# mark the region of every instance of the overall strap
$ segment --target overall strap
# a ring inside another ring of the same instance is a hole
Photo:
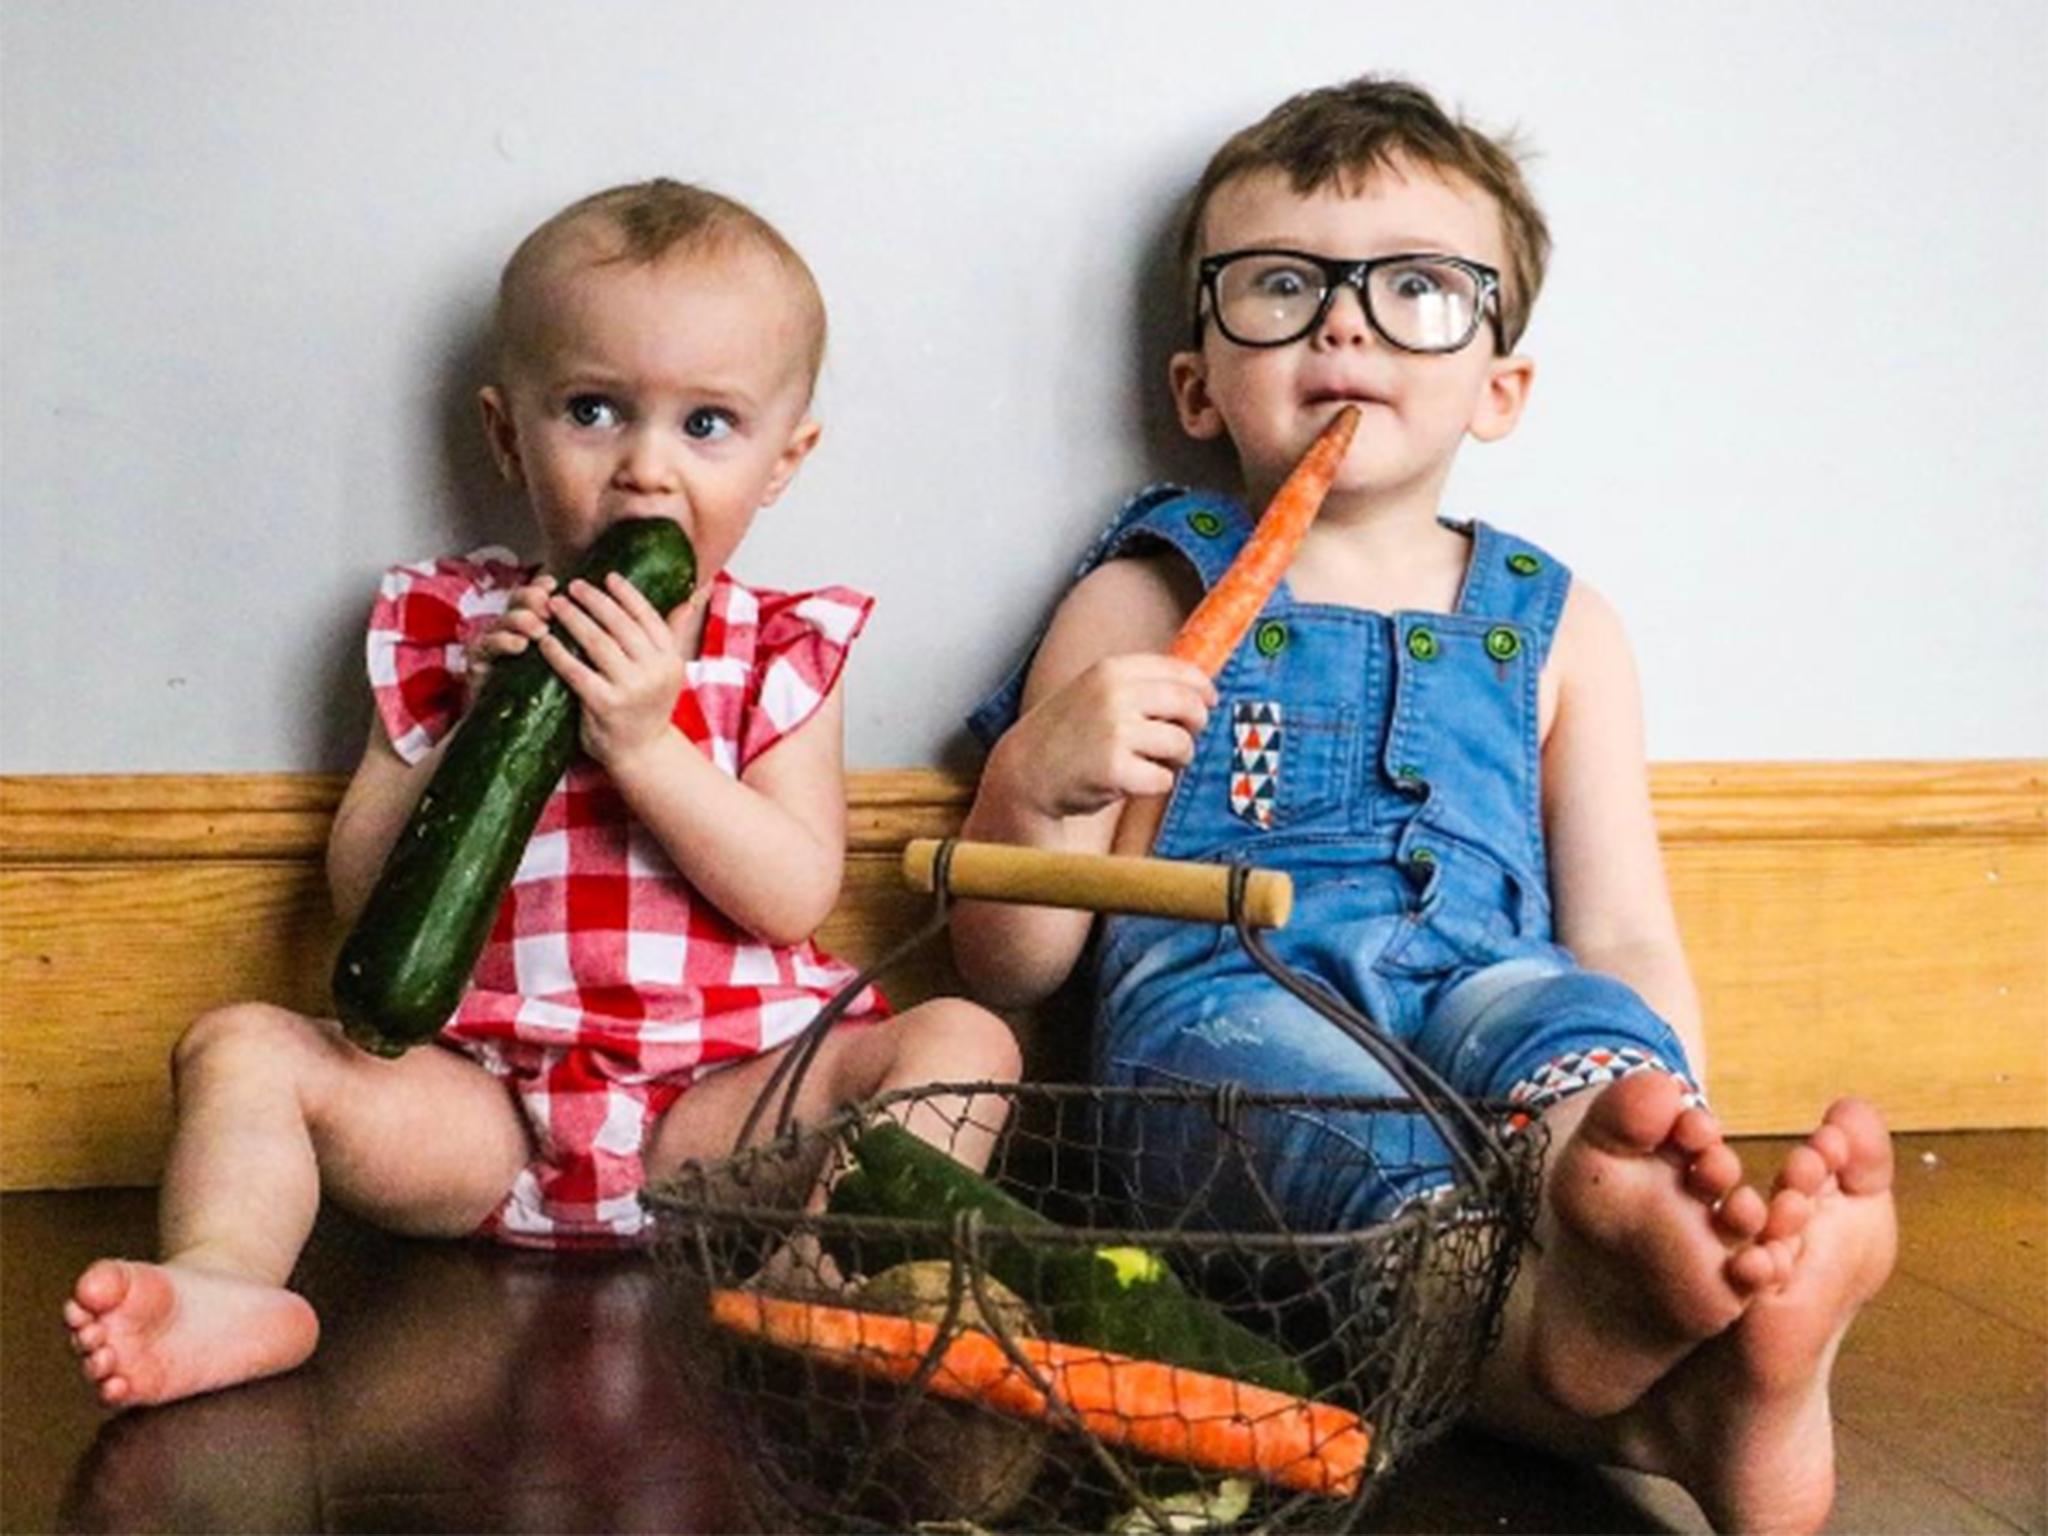
[[[1255,521],[1237,500],[1219,493],[1162,483],[1147,487],[1128,501],[1076,570],[1076,581],[1110,558],[1145,551],[1148,546],[1164,543],[1176,550],[1194,568],[1205,591],[1222,575],[1251,533]]]
[[[1171,483],[1159,483],[1144,488],[1126,502],[1079,561],[1070,580],[1070,587],[1110,559],[1166,545],[1186,559],[1207,591],[1228,566],[1249,536],[1255,521],[1236,500],[1216,492],[1193,490]],[[1018,717],[1027,674],[1043,636],[1042,629],[1006,680],[970,712],[966,723],[984,747],[991,747]]]
[[[1512,624],[1523,631],[1524,641],[1532,648],[1538,671],[1545,661],[1571,583],[1570,569],[1538,546],[1479,520],[1468,525],[1474,543],[1466,579],[1456,610],[1458,614]]]

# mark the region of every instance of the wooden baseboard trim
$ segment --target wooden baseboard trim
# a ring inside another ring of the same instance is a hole
[[[1706,1007],[1715,1105],[1736,1131],[1796,1132],[1838,1091],[1866,1093],[1903,1129],[2048,1126],[2048,760],[1903,762],[1661,764],[1652,769],[1653,794],[1681,924]],[[153,1180],[169,1122],[165,1053],[184,1025],[203,1009],[248,996],[320,1012],[335,934],[321,875],[326,832],[345,781],[332,775],[0,776],[0,1188],[64,1187]],[[908,838],[953,833],[971,798],[967,782],[933,770],[861,771],[850,778],[848,888],[823,940],[855,961],[870,958],[919,919],[924,900],[901,889],[894,856]],[[942,954],[925,957],[896,979],[900,997],[957,985]]]

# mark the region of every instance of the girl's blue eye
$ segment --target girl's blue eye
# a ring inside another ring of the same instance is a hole
[[[565,414],[576,426],[590,428],[617,424],[620,415],[612,402],[600,395],[584,394],[571,397],[565,405]]]
[[[728,412],[708,407],[699,407],[688,414],[683,424],[685,435],[700,441],[717,441],[730,434],[734,424]]]

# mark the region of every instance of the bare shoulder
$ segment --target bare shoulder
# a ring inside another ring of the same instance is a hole
[[[1553,642],[1548,670],[1556,673],[1560,688],[1569,691],[1608,680],[1634,681],[1632,650],[1623,619],[1615,605],[1593,585],[1575,579],[1566,599]]]
[[[1169,552],[1160,552],[1108,560],[1077,583],[1060,603],[1032,668],[1027,699],[1057,688],[1105,656],[1166,650],[1202,594],[1198,577],[1182,558]]]

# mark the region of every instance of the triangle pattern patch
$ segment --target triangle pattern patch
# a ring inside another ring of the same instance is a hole
[[[1284,745],[1283,709],[1278,701],[1241,701],[1232,704],[1233,747],[1229,787],[1230,809],[1235,816],[1263,829],[1271,826]]]

